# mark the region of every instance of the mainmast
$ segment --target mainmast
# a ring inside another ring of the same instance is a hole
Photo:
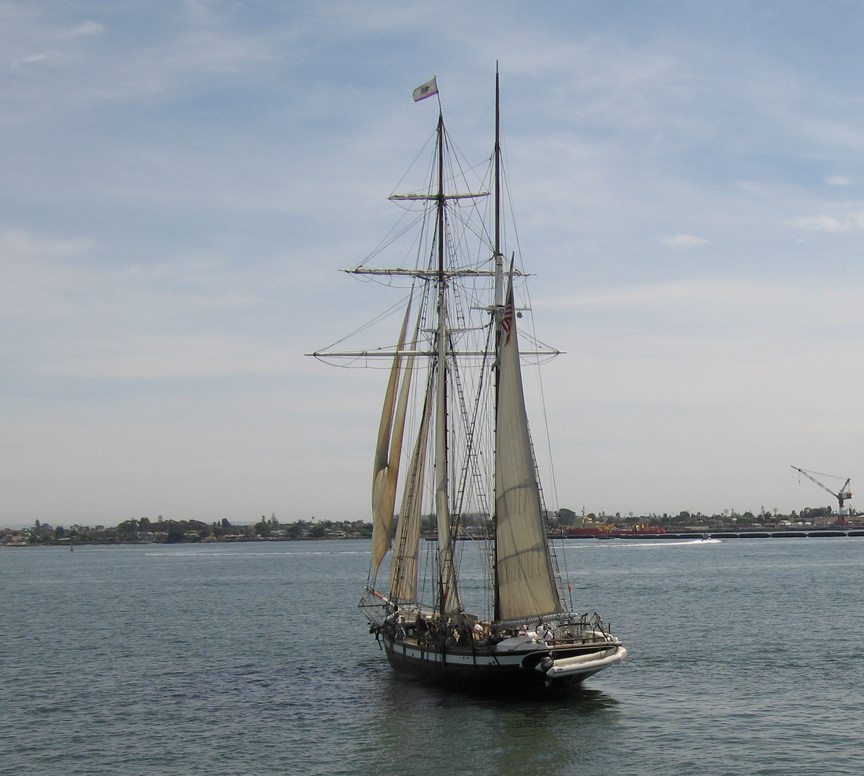
[[[495,118],[494,171],[494,251],[495,273],[495,292],[494,303],[499,313],[504,304],[504,259],[501,249],[501,159],[500,136],[500,101],[499,76],[496,62]]]
[[[496,329],[495,386],[495,453],[494,572],[494,620],[503,620],[548,615],[562,611],[546,535],[546,528],[529,431],[522,380],[513,289],[514,272],[511,260],[505,300],[504,291],[505,266],[500,244],[501,214],[501,170],[499,77],[496,68],[495,208],[495,259],[496,279],[494,317]]]
[[[440,601],[442,615],[446,617],[458,615],[459,604],[456,588],[449,506],[448,413],[447,399],[448,379],[448,342],[447,279],[445,263],[445,231],[446,197],[444,189],[444,141],[445,137],[443,115],[439,112],[438,137],[437,245],[438,325],[436,335],[436,362],[437,368],[435,430],[435,498],[438,538]]]
[[[493,155],[494,177],[494,266],[495,276],[493,322],[496,332],[496,353],[494,373],[495,381],[495,405],[497,414],[501,328],[500,324],[504,305],[503,274],[504,261],[501,251],[501,212],[500,159],[501,155],[500,142],[500,96],[498,67],[496,62],[495,103],[495,137]],[[498,568],[497,561],[493,566],[493,619],[500,619],[500,606]],[[497,507],[493,515],[493,557],[497,557]],[[497,435],[497,423],[495,432]]]

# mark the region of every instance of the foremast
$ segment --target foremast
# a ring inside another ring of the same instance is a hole
[[[424,262],[413,268],[377,268],[361,265],[347,272],[354,275],[413,278],[414,286],[395,350],[352,351],[322,350],[312,354],[323,359],[384,357],[391,359],[390,374],[380,422],[373,475],[373,519],[372,560],[366,591],[380,604],[388,608],[419,608],[419,542],[425,490],[431,497],[431,509],[437,525],[436,579],[433,606],[437,615],[457,626],[462,620],[462,603],[458,594],[454,543],[457,520],[453,513],[456,460],[453,447],[456,434],[451,427],[451,392],[462,394],[454,361],[462,357],[487,359],[489,350],[456,348],[456,340],[465,330],[460,328],[462,313],[452,311],[450,296],[465,280],[494,277],[495,268],[465,265],[450,259],[452,202],[486,197],[489,193],[448,193],[446,188],[448,137],[440,108],[435,137],[435,154],[430,185],[425,193],[391,195],[390,200],[427,202],[432,247]],[[417,356],[428,360],[428,380],[413,449],[408,456],[404,480],[399,474],[408,399]],[[380,593],[377,578],[379,567],[393,540],[389,594]],[[394,518],[398,479],[402,481],[402,499],[394,534]],[[418,309],[413,334],[408,331],[411,303]]]
[[[444,189],[444,130],[443,115],[440,111],[437,131],[438,151],[438,182],[436,215],[437,249],[437,319],[435,368],[436,372],[434,473],[435,479],[435,506],[437,522],[438,544],[439,601],[442,617],[457,620],[461,609],[457,590],[451,530],[449,495],[448,405],[447,398],[449,366],[449,348],[447,294],[447,280],[445,260],[445,224],[447,200]]]

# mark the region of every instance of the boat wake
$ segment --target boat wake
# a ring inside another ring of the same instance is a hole
[[[704,539],[700,538],[698,539],[674,540],[628,541],[603,542],[602,546],[606,547],[629,548],[654,548],[672,546],[694,546],[720,544],[722,540],[715,538],[710,538]],[[590,545],[584,544],[576,545],[583,548]],[[591,547],[597,547],[597,543],[591,543]],[[569,550],[573,545],[568,545]]]

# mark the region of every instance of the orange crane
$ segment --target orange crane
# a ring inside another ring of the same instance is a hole
[[[844,513],[844,502],[852,498],[852,493],[848,490],[851,478],[847,478],[843,486],[836,493],[814,477],[811,474],[820,474],[815,472],[812,473],[794,466],[791,467],[805,476],[835,497],[838,501],[839,506],[838,511],[838,519],[835,524],[840,525],[846,525],[846,513]],[[839,476],[823,474],[819,476],[832,477],[839,479],[843,478]]]

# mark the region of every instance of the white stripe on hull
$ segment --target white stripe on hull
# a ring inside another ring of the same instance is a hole
[[[405,642],[394,642],[384,637],[384,646],[391,664],[395,669],[430,678],[462,678],[470,680],[485,680],[516,676],[536,683],[571,683],[579,681],[621,661],[627,653],[626,649],[619,645],[598,646],[597,650],[567,657],[555,657],[555,649],[527,650],[497,653],[493,652],[439,651],[431,650]]]

